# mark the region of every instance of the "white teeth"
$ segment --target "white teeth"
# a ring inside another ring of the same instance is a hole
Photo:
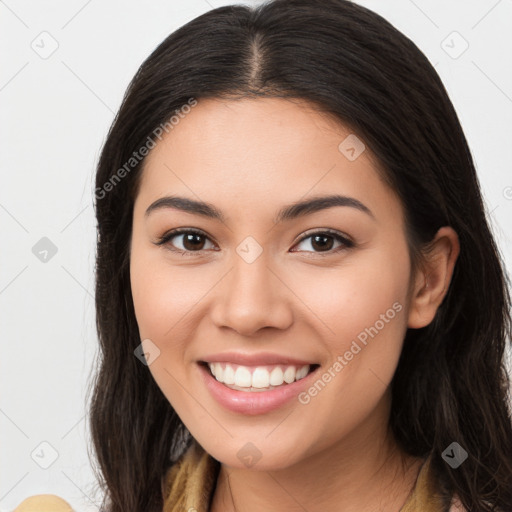
[[[252,387],[259,388],[265,388],[269,386],[270,379],[269,372],[263,368],[257,367],[254,371],[252,375]]]
[[[226,365],[223,376],[223,382],[226,384],[231,384],[229,385],[235,384],[235,372],[233,368],[229,365]]]
[[[223,382],[223,369],[220,363],[215,363],[215,371],[214,373],[218,381]]]
[[[234,385],[241,387],[250,387],[252,382],[252,378],[250,370],[247,367],[239,366],[235,372],[234,381],[235,379]]]
[[[247,391],[251,389],[257,390],[272,389],[285,383],[290,384],[307,376],[310,370],[310,365],[305,365],[298,367],[291,365],[276,365],[252,367],[248,367],[226,363],[217,363],[208,363],[210,369],[216,380],[227,385],[234,388],[246,388]]]
[[[295,380],[296,369],[295,368],[290,366],[290,367],[287,368],[284,373],[284,377],[283,377],[285,382],[290,383],[294,382]]]
[[[296,380],[299,380],[303,378],[308,374],[309,370],[309,365],[305,365],[298,370],[297,371],[295,376]]]
[[[275,367],[272,371],[270,375],[270,385],[274,386],[278,386],[283,384],[284,379],[283,378],[283,372],[281,368],[279,367]]]

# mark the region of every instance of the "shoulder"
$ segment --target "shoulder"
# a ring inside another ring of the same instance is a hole
[[[449,512],[469,512],[462,504],[457,497],[456,495],[452,500]]]
[[[13,512],[74,512],[74,511],[70,504],[60,497],[52,494],[40,494],[31,496],[22,501],[14,510]]]
[[[221,464],[211,457],[194,439],[191,445],[167,471],[162,482],[162,487],[164,502],[164,511],[169,512],[193,510],[207,510],[215,484],[219,469]]]
[[[449,508],[448,512],[471,512],[471,510],[465,508],[456,496],[454,496],[451,502],[450,508]],[[494,510],[497,512],[508,512],[508,509],[507,511],[501,508],[493,508],[493,506],[488,502],[486,502],[486,506],[490,507],[489,510]]]
[[[469,512],[461,503],[456,494],[450,498],[442,491],[432,467],[432,456],[428,455],[423,461],[421,465],[413,488],[405,504],[400,510],[400,512]]]

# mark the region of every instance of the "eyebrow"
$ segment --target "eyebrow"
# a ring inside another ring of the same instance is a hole
[[[326,209],[341,206],[354,208],[367,214],[375,220],[375,217],[369,208],[355,198],[341,195],[328,195],[295,202],[284,207],[279,211],[274,221],[275,224],[285,221],[294,219]],[[201,201],[194,200],[189,198],[176,196],[164,196],[153,202],[147,209],[145,213],[146,217],[150,215],[153,211],[170,208],[218,220],[224,223],[226,219],[222,212],[211,204]]]

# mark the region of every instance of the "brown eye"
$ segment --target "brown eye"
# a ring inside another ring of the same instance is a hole
[[[204,245],[204,240],[202,240],[203,236],[195,233],[183,234],[182,244],[186,250],[201,250]]]
[[[311,237],[312,241],[311,243],[312,247],[321,251],[327,250],[331,249],[334,243],[334,238],[329,235],[315,235]]]
[[[202,251],[205,247],[205,242],[209,239],[204,233],[190,229],[178,229],[167,233],[160,238],[156,245],[164,245],[168,246],[170,250],[182,253],[183,254],[189,254]]]
[[[180,228],[169,232],[163,235],[155,244],[167,246],[171,251],[177,252],[183,255],[193,255],[209,248],[211,249],[213,245],[209,247],[205,247],[206,243],[211,241],[209,237],[201,231],[197,231],[193,229],[186,229]],[[306,241],[310,240],[309,245],[314,250],[302,249],[303,251],[326,256],[354,246],[352,241],[336,232],[328,231],[318,231],[302,238],[297,245],[305,244]],[[334,245],[338,242],[338,246]]]
[[[301,244],[308,245],[314,250],[312,251],[305,250],[306,252],[323,253],[327,253],[331,254],[343,249],[353,247],[354,243],[336,232],[326,231],[318,231],[302,238],[297,246]],[[339,245],[333,249],[333,246],[337,241]],[[308,244],[303,244],[308,240]]]

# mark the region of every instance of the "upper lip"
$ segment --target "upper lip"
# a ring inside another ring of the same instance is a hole
[[[229,362],[245,366],[269,365],[278,364],[287,365],[285,364],[300,366],[317,364],[309,360],[302,360],[284,355],[267,352],[263,352],[251,354],[236,352],[226,352],[206,356],[200,360],[208,363],[219,362]]]

